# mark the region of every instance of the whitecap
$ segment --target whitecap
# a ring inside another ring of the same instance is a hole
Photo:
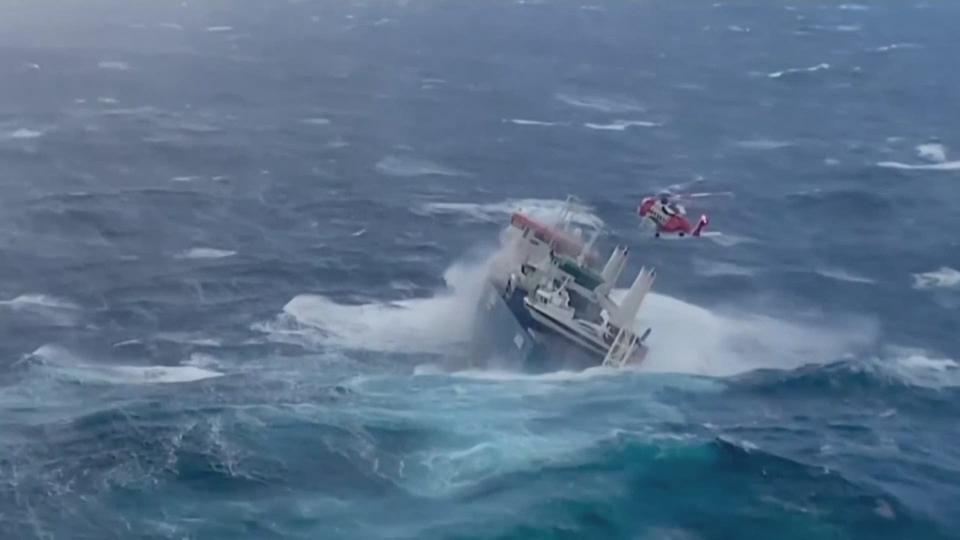
[[[477,370],[465,370],[450,372],[449,376],[456,378],[462,378],[474,380],[503,382],[516,381],[561,382],[590,380],[594,378],[615,376],[622,374],[622,370],[614,368],[601,366],[596,366],[577,371],[568,371],[564,370],[552,372],[532,374],[499,369]],[[428,370],[424,370],[420,374],[435,374]]]
[[[233,30],[233,26],[209,26],[204,30],[211,33],[217,33],[228,32]]]
[[[935,289],[950,289],[960,287],[960,271],[950,267],[944,266],[936,270],[922,273],[917,273],[913,274],[914,282],[914,288],[922,290]]]
[[[757,240],[750,237],[717,231],[706,231],[700,234],[704,238],[706,238],[723,247],[732,247],[740,244],[757,242]]]
[[[871,51],[876,52],[887,52],[895,50],[908,49],[913,49],[920,48],[920,44],[910,43],[905,42],[903,43],[895,43],[887,45],[881,46],[871,49]]]
[[[377,162],[375,165],[376,170],[385,175],[401,177],[432,176],[461,176],[466,174],[464,172],[450,168],[441,164],[427,160],[413,157],[401,156],[386,156]]]
[[[735,192],[729,191],[725,191],[723,192],[694,192],[683,195],[687,198],[703,198],[726,197],[733,197]]]
[[[719,261],[707,261],[699,259],[694,259],[694,272],[701,276],[708,277],[733,276],[740,277],[748,277],[756,275],[757,271],[755,269],[731,263]]]
[[[909,368],[916,368],[933,370],[938,371],[944,371],[960,367],[956,361],[946,358],[932,358],[918,354],[914,354],[900,359],[900,364]]]
[[[67,327],[75,325],[78,321],[81,314],[80,307],[72,302],[45,294],[24,294],[9,300],[0,301],[0,308],[5,308],[22,316],[38,318],[48,324],[61,327]]]
[[[10,300],[0,301],[0,305],[16,309],[25,308],[37,308],[65,309],[72,310],[79,309],[79,306],[69,301],[42,294],[23,294]]]
[[[880,371],[893,376],[910,385],[933,388],[955,387],[960,386],[960,364],[955,360],[929,351],[912,348],[892,348],[886,357],[878,359],[874,362],[873,366]]]
[[[35,139],[43,136],[44,132],[37,130],[24,128],[20,128],[8,134],[8,138],[13,139],[25,140],[26,139]]]
[[[428,215],[452,214],[459,215],[474,221],[483,222],[502,222],[514,212],[522,212],[536,219],[547,221],[554,221],[558,219],[567,202],[559,199],[534,199],[512,199],[504,201],[491,203],[475,203],[437,202],[424,204],[419,210]],[[602,227],[605,222],[589,208],[575,205],[570,213],[572,222],[580,225],[597,228]]]
[[[876,281],[870,278],[858,275],[839,268],[823,268],[815,270],[815,272],[820,275],[827,278],[842,281],[854,283],[871,284],[876,283]]]
[[[314,117],[312,118],[305,118],[300,120],[301,123],[312,125],[328,125],[331,123],[329,119],[320,117]]]
[[[916,148],[919,157],[938,163],[942,163],[947,161],[945,148],[942,144],[934,143],[920,144]]]
[[[825,28],[827,29],[839,32],[858,32],[861,30],[861,26],[857,25],[836,25]]]
[[[556,122],[546,121],[533,120],[517,118],[512,118],[505,121],[513,124],[523,126],[554,126],[558,124]]]
[[[791,142],[769,139],[753,139],[749,140],[737,141],[736,145],[747,149],[758,150],[774,150],[791,146]]]
[[[204,247],[195,247],[175,255],[175,258],[182,259],[214,259],[230,257],[236,255],[236,251],[235,251]]]
[[[102,111],[102,114],[113,116],[130,116],[141,117],[147,119],[152,119],[158,117],[164,112],[153,106],[145,105],[146,106],[128,107],[121,107],[106,109]],[[111,103],[113,101],[103,100],[103,103]]]
[[[127,63],[120,61],[105,60],[98,63],[98,68],[101,69],[107,70],[126,71],[130,69],[130,67]]]
[[[157,339],[173,341],[173,342],[199,346],[206,347],[218,347],[222,346],[222,342],[214,338],[204,336],[193,333],[181,332],[162,332],[154,335]]]
[[[213,125],[196,122],[187,122],[179,122],[174,125],[175,128],[188,133],[205,134],[216,133],[221,131],[221,128]]]
[[[847,3],[845,4],[841,4],[837,6],[837,10],[852,11],[866,11],[870,9],[868,6],[861,4]]]
[[[171,177],[171,181],[178,182],[191,182],[203,179],[199,176],[177,176],[172,178]]]
[[[94,364],[86,362],[65,348],[55,345],[47,344],[40,347],[27,356],[39,361],[42,368],[63,377],[80,382],[118,384],[165,384],[193,382],[223,376],[223,373],[193,366],[163,366],[159,365],[141,366]]]
[[[890,503],[883,499],[877,499],[874,509],[874,513],[881,518],[888,520],[895,520],[897,517],[897,513],[890,504]]]
[[[960,161],[954,161],[929,164],[910,164],[899,162],[889,161],[877,162],[878,167],[902,170],[917,170],[940,171],[955,171],[960,170]]]
[[[605,96],[589,95],[578,95],[574,94],[560,93],[555,96],[558,100],[570,106],[598,111],[608,113],[644,112],[644,108],[635,102],[628,99]]]
[[[624,131],[631,127],[656,127],[662,124],[648,121],[632,120],[616,120],[610,123],[601,124],[595,123],[585,123],[584,127],[595,130],[614,131]]]
[[[185,365],[203,369],[220,369],[223,363],[217,358],[211,355],[202,353],[192,353]]]
[[[826,63],[821,63],[813,66],[802,68],[791,68],[775,72],[767,73],[768,78],[781,78],[788,75],[795,74],[810,73],[830,69],[830,64]]]
[[[87,380],[117,384],[164,384],[194,382],[224,376],[222,372],[190,366],[88,366],[84,367]]]

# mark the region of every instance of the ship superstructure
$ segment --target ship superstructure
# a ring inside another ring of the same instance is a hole
[[[482,302],[475,345],[494,354],[518,356],[526,363],[533,363],[546,368],[555,361],[568,367],[571,362],[581,366],[602,365],[617,367],[642,362],[647,352],[645,341],[651,329],[637,330],[637,314],[655,279],[655,270],[643,268],[635,277],[629,289],[618,303],[609,296],[626,267],[628,251],[626,246],[616,246],[601,268],[593,247],[601,232],[599,227],[589,227],[576,223],[573,218],[577,202],[570,197],[557,222],[535,219],[519,210],[512,215],[505,239],[507,247],[491,273],[489,287]]]

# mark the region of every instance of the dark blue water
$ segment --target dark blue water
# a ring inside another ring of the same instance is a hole
[[[606,538],[657,539],[795,538],[956,538],[960,520],[960,348],[959,149],[956,3],[704,2],[322,2],[318,1],[62,2],[13,2],[0,25],[0,538]],[[511,209],[550,213],[567,194],[578,194],[591,208],[579,218],[606,226],[611,239],[632,246],[631,275],[643,264],[657,267],[659,278],[640,315],[653,327],[650,357],[641,370],[525,374],[461,354],[478,285]],[[687,193],[690,213],[708,212],[718,236],[687,242],[653,242],[632,214],[640,197],[664,189]]]

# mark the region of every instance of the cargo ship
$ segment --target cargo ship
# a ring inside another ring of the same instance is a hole
[[[599,226],[585,232],[585,225],[575,223],[574,214],[579,202],[570,197],[557,220],[536,219],[521,210],[513,213],[504,237],[505,249],[491,267],[474,321],[471,357],[478,362],[499,362],[536,372],[586,368],[601,365],[619,368],[642,363],[647,353],[646,341],[651,331],[648,327],[638,330],[637,314],[656,277],[653,269],[641,268],[621,301],[615,301],[610,295],[626,266],[628,251],[626,246],[616,245],[601,268],[594,246],[601,233]]]

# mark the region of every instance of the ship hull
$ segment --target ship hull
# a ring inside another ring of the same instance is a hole
[[[474,322],[474,330],[471,342],[470,358],[474,366],[513,369],[531,373],[539,373],[564,370],[580,370],[600,365],[604,355],[583,348],[557,332],[552,328],[534,319],[524,304],[525,293],[518,289],[508,295],[490,283],[486,288],[480,300]]]

